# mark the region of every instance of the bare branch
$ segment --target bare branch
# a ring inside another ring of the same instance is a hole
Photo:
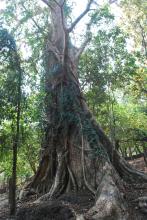
[[[138,21],[139,26],[141,30],[142,44],[143,48],[144,46],[145,54],[146,58],[147,56],[147,48],[146,37],[146,33],[143,27],[144,26],[142,26],[140,21]]]
[[[30,16],[31,19],[40,32],[43,33],[44,31],[38,24],[33,17]],[[24,4],[22,4],[22,6],[26,12],[26,13],[30,13],[27,8],[26,8]]]
[[[77,54],[76,55],[76,61],[78,59],[83,52],[85,48],[89,42],[91,38],[86,38],[82,45],[78,50]]]
[[[55,0],[53,1],[60,7],[62,6],[59,4],[60,3]]]
[[[75,57],[76,59],[77,60],[83,52],[85,48],[90,41],[92,37],[90,31],[92,23],[92,19],[87,25],[87,27],[85,39],[80,48],[79,48]]]
[[[50,4],[48,0],[42,0],[42,2],[44,2],[50,9],[54,10],[53,6]]]
[[[82,12],[80,16],[76,18],[76,20],[72,23],[70,28],[66,29],[69,31],[67,32],[71,32],[83,17],[90,11],[90,6],[91,8],[92,3],[94,3],[94,0],[90,0],[86,7],[86,9]]]
[[[61,4],[56,0],[53,1],[60,7],[64,7],[63,6],[65,2],[65,0],[62,0],[61,3]]]

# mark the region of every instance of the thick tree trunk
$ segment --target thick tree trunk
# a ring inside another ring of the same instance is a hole
[[[44,195],[39,199],[44,200],[60,196],[63,193],[70,191],[79,191],[87,189],[96,197],[95,207],[89,212],[94,216],[93,219],[110,219],[109,217],[114,214],[116,220],[127,219],[127,215],[124,215],[125,207],[122,202],[123,199],[120,192],[124,190],[122,184],[120,177],[130,182],[137,181],[147,181],[147,176],[132,169],[120,156],[93,117],[88,108],[80,89],[77,71],[78,58],[83,49],[77,50],[71,45],[69,37],[69,31],[73,28],[66,28],[66,24],[64,20],[62,0],[57,3],[54,2],[49,5],[51,11],[51,15],[53,27],[46,44],[45,54],[46,74],[45,82],[46,90],[46,100],[45,98],[46,112],[45,143],[42,149],[42,156],[38,170],[33,180],[27,187]],[[103,207],[103,211],[95,214],[95,209],[99,210]]]

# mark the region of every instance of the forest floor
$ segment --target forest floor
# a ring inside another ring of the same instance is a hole
[[[0,220],[7,219],[9,214],[8,203],[8,195],[5,191],[5,193],[0,193]]]
[[[32,203],[36,200],[36,196],[32,196],[28,201],[18,202],[17,207],[18,205],[18,212],[16,220],[76,220],[84,220],[82,219],[91,220],[84,214],[94,205],[94,198],[91,197],[91,195],[84,192],[76,194],[75,193],[65,194],[59,198],[55,200],[41,203]],[[147,203],[142,201],[140,202],[137,201],[137,198],[147,196],[147,183],[145,184],[125,184],[125,198],[128,204],[129,212],[129,220],[147,220]],[[9,215],[8,202],[8,198],[7,193],[2,193],[0,196],[0,220],[10,220]],[[147,168],[146,168],[142,158],[139,158],[129,162],[135,167],[147,173]],[[85,218],[81,217],[84,215]]]

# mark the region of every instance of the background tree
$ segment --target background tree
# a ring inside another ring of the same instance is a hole
[[[130,33],[131,37],[133,40],[138,49],[141,49],[145,56],[147,57],[146,55],[147,51],[147,38],[146,19],[147,13],[146,15],[147,5],[146,1],[142,0],[137,1],[135,0],[129,1],[125,0],[120,2],[124,13],[123,14],[124,19],[121,21],[125,22],[124,28],[128,30]],[[133,8],[133,13],[132,11]],[[131,9],[131,13],[130,11]]]
[[[13,86],[16,86],[12,88],[11,89],[11,96],[6,97],[9,99],[13,109],[12,108],[13,113],[13,115],[11,111],[10,117],[13,117],[13,122],[12,126],[13,134],[13,157],[12,174],[12,178],[10,184],[9,192],[10,196],[10,214],[14,216],[16,209],[16,188],[17,168],[17,150],[19,146],[20,132],[20,123],[21,103],[21,96],[22,76],[22,70],[20,66],[20,62],[19,55],[18,55],[15,42],[12,36],[5,29],[1,29],[0,32],[0,44],[2,55],[3,55],[2,60],[4,59],[4,63],[6,58],[6,63],[8,62],[10,74],[12,74],[13,80],[14,81]],[[5,84],[9,83],[8,79]],[[8,95],[10,95],[10,91],[8,91]],[[8,66],[7,69],[8,71]]]

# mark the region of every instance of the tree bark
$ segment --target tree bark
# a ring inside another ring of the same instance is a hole
[[[63,7],[64,1],[58,0],[54,1],[44,1],[49,7],[51,14],[52,28],[48,36],[45,49],[45,63],[46,71],[45,80],[46,96],[45,100],[46,112],[45,139],[45,143],[42,149],[42,155],[39,167],[33,181],[28,185],[28,189],[33,189],[44,195],[39,200],[45,200],[51,198],[55,198],[66,192],[73,191],[79,191],[87,189],[96,197],[96,206],[99,211],[104,201],[108,199],[108,203],[103,206],[103,212],[99,218],[104,216],[105,212],[107,217],[114,213],[117,220],[128,218],[123,214],[126,207],[122,205],[122,198],[120,191],[122,187],[121,178],[129,182],[138,181],[143,181],[147,182],[147,176],[140,172],[132,169],[124,159],[122,159],[108,138],[97,123],[87,106],[80,87],[77,70],[79,56],[84,48],[77,49],[71,44],[69,34],[85,13],[88,12],[93,1],[90,1],[86,8],[86,12],[82,13],[80,17],[75,20],[72,25],[68,28],[65,20]],[[109,186],[111,192],[109,192]]]
[[[13,216],[15,215],[16,211],[16,198],[17,180],[17,153],[19,145],[20,137],[20,123],[21,105],[21,95],[22,77],[22,70],[20,64],[19,56],[17,52],[17,50],[15,50],[14,53],[13,62],[14,62],[13,64],[16,69],[16,73],[18,77],[17,87],[16,106],[15,105],[16,113],[16,131],[14,136],[13,145],[13,152],[12,169],[12,176],[10,180],[9,189],[9,194],[10,201],[9,199],[10,207],[10,215]]]

